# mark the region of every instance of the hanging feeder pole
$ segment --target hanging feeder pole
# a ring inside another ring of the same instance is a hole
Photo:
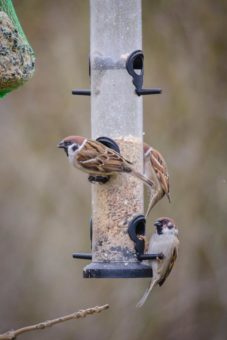
[[[143,172],[142,157],[142,136],[143,130],[142,99],[135,94],[131,78],[126,70],[126,61],[129,54],[136,49],[141,49],[142,36],[141,31],[141,0],[90,0],[90,7],[91,19],[90,26],[90,58],[91,80],[91,122],[92,138],[95,139],[101,136],[106,136],[112,139],[118,144],[121,153],[125,158],[134,163],[136,170]],[[128,174],[121,174],[111,178],[107,183],[102,185],[98,184],[92,185],[92,263],[84,268],[84,277],[134,277],[140,270],[143,277],[147,267],[138,261],[135,253],[134,244],[128,234],[128,225],[133,216],[143,213],[143,183]]]

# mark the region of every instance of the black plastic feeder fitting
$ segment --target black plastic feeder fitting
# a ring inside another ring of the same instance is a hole
[[[133,79],[132,81],[135,87],[135,92],[138,96],[142,95],[146,95],[161,94],[162,90],[159,88],[153,88],[143,89],[144,65],[144,55],[142,50],[134,50],[128,57],[126,63],[126,67],[121,60],[114,61],[110,58],[106,58],[106,59],[98,57],[97,56],[96,65],[102,65],[101,69],[112,69],[125,68],[132,77]],[[73,89],[72,92],[73,95],[91,96],[91,89]],[[89,58],[89,77],[90,75],[90,68],[91,70],[90,62]]]
[[[160,88],[155,88],[143,89],[144,66],[144,55],[142,50],[136,50],[129,55],[126,62],[126,68],[128,72],[132,77],[133,79],[132,81],[135,87],[135,91],[138,96],[143,95],[148,95],[159,94],[162,92]]]
[[[161,253],[155,254],[144,254],[145,241],[144,239],[145,231],[145,227],[146,221],[144,215],[138,215],[129,223],[128,232],[129,235],[131,239],[135,244],[135,249],[137,258],[139,261],[148,260],[163,259],[164,257],[165,256]]]
[[[73,253],[72,256],[74,259],[79,259],[92,260],[92,253],[83,253],[79,252],[81,253]],[[90,219],[90,235],[91,249],[92,247],[92,219]]]

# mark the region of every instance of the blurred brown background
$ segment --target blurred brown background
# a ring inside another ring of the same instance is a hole
[[[201,339],[224,340],[227,336],[227,266],[226,261],[227,251],[226,212],[227,192],[227,73],[226,60],[227,2],[206,0],[143,1],[143,47],[145,55],[145,86],[160,86],[163,90],[163,95],[144,97],[144,114],[145,140],[157,147],[167,159],[171,178],[172,205],[164,198],[153,211],[150,222],[161,215],[170,215],[176,220],[180,230],[181,248],[177,263],[165,285],[154,290],[144,308],[138,310],[134,307],[148,285],[148,279],[102,280],[86,280],[82,278],[82,268],[87,262],[72,260],[71,253],[75,251],[89,251],[90,188],[85,175],[69,166],[62,152],[56,148],[57,142],[66,135],[75,133],[90,136],[90,107],[89,98],[71,96],[71,89],[75,87],[88,87],[89,21],[89,1],[15,0],[14,4],[24,30],[36,53],[37,61],[35,77],[24,86],[8,95],[0,103],[0,185],[1,189],[0,204],[1,221],[0,230],[0,332],[30,324],[72,312],[82,308],[107,303],[111,305],[111,310],[82,320],[72,321],[46,330],[21,336],[22,339],[87,339],[134,340],[143,339],[182,340]]]

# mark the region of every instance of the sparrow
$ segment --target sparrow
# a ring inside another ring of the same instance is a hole
[[[91,175],[106,176],[112,175],[118,173],[128,173],[138,178],[144,182],[150,188],[153,184],[152,180],[147,178],[142,174],[133,169],[133,163],[129,161],[122,156],[117,152],[101,143],[95,140],[88,139],[84,137],[80,136],[68,136],[61,141],[58,145],[59,148],[63,148],[67,156],[70,163],[75,167]]]
[[[143,296],[137,304],[137,307],[141,307],[145,302],[149,294],[155,285],[159,284],[159,286],[162,286],[172,269],[178,254],[179,241],[177,236],[178,234],[178,230],[172,218],[162,217],[155,221],[154,225],[156,229],[155,233],[151,237],[148,248],[148,253],[151,254],[161,253],[164,255],[164,259],[149,260],[148,263],[151,267],[153,272],[153,276],[148,289],[145,292]]]
[[[154,186],[150,195],[150,199],[149,203],[145,217],[147,217],[151,210],[159,200],[160,200],[166,195],[170,203],[169,184],[169,176],[166,162],[164,158],[159,151],[148,145],[145,142],[143,146],[144,150],[144,173],[146,177],[154,181]]]

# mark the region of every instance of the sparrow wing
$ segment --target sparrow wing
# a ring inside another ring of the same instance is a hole
[[[159,180],[161,186],[163,190],[167,196],[170,202],[169,189],[169,176],[166,162],[164,158],[160,153],[160,152],[152,148],[150,153],[151,163],[154,169]]]
[[[91,140],[88,140],[78,154],[77,159],[78,163],[85,169],[91,171],[95,173],[101,173],[110,174],[116,172],[131,172],[130,164],[133,164],[124,158],[118,153],[99,142]]]
[[[172,269],[177,258],[177,249],[176,246],[173,250],[173,252],[168,265],[163,277],[162,278],[158,283],[161,287],[169,275]]]

